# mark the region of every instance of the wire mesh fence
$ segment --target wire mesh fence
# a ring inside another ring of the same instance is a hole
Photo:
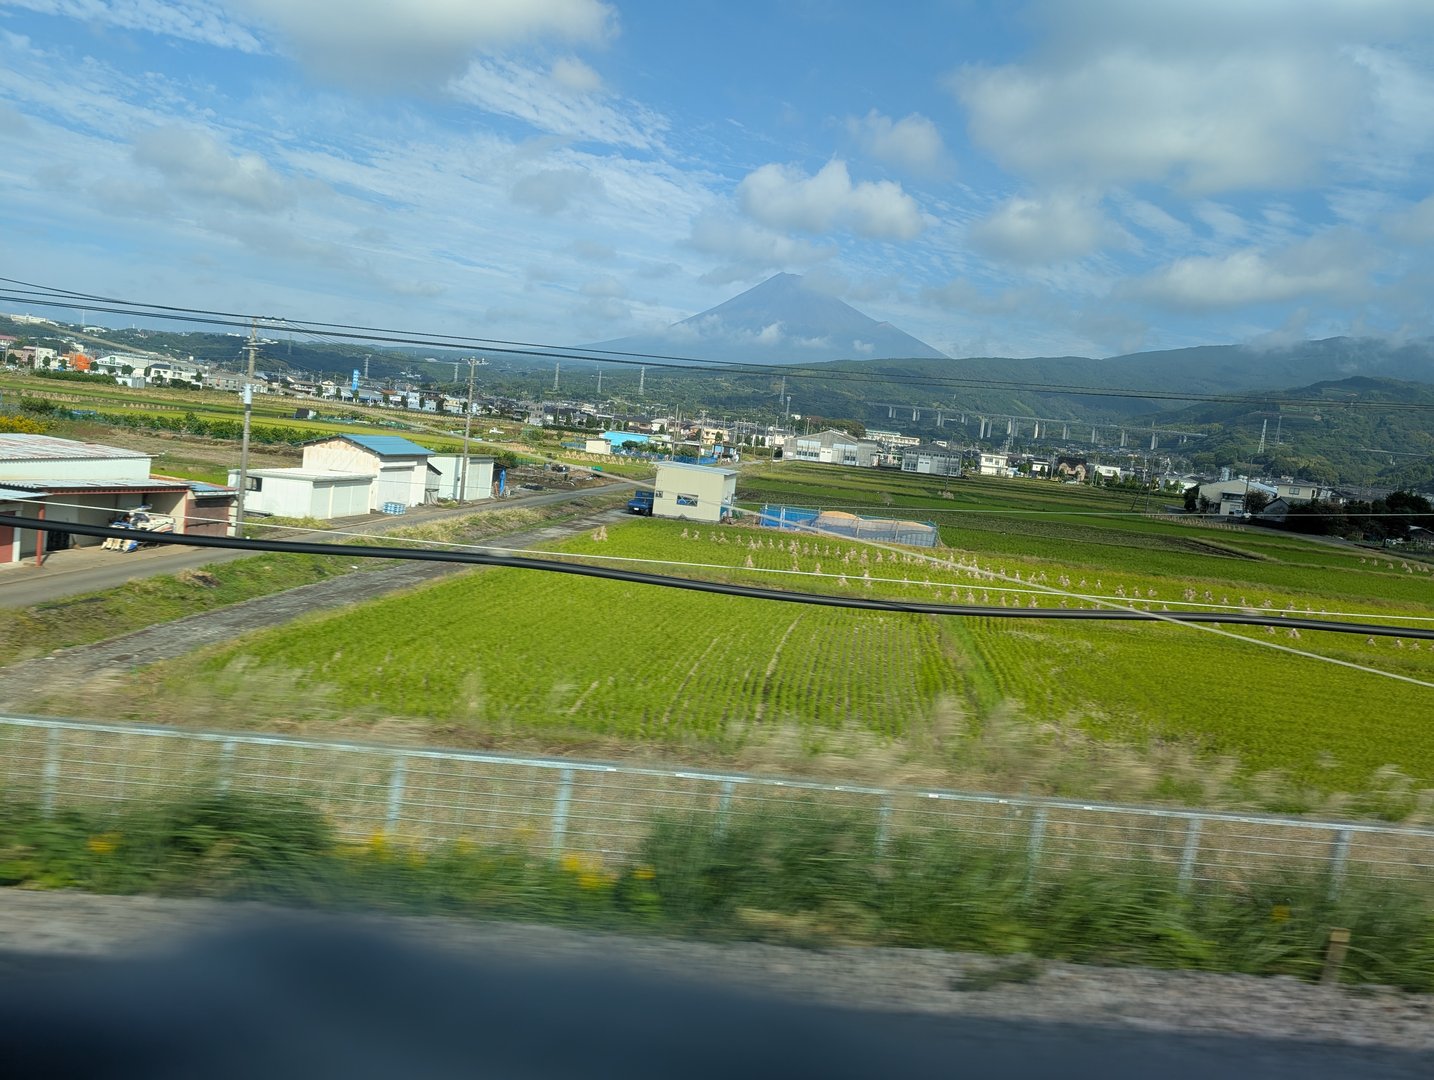
[[[411,749],[265,735],[207,733],[165,728],[26,717],[0,717],[0,792],[38,803],[47,810],[186,796],[199,789],[298,798],[325,811],[341,838],[360,841],[376,836],[425,846],[463,839],[477,845],[526,848],[544,854],[584,853],[617,862],[634,856],[655,819],[672,816],[716,823],[751,809],[791,815],[843,810],[870,815],[882,846],[901,835],[950,836],[1022,852],[1033,876],[1078,865],[1145,863],[1166,867],[1185,886],[1199,882],[1244,883],[1311,869],[1327,876],[1334,890],[1348,876],[1434,882],[1434,830],[1374,824],[1089,803],[1070,800],[883,788],[479,753]]]

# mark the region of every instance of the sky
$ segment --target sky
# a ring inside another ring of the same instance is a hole
[[[901,0],[682,0],[0,0],[0,275],[146,302],[564,346],[651,332],[716,304],[778,272],[789,272],[954,356],[1114,355],[1199,344],[1281,344],[1336,335],[1415,337],[1434,335],[1434,4],[1426,0]]]

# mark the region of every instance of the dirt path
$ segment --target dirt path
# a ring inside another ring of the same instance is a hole
[[[0,668],[0,708],[20,709],[37,694],[108,674],[116,674],[175,657],[260,629],[278,625],[305,614],[334,609],[411,587],[472,568],[446,563],[407,562],[379,570],[353,573],[154,626],[102,642],[64,649],[50,655]],[[486,547],[523,548],[561,540],[598,525],[623,519],[622,509],[609,509],[534,529],[484,540]]]

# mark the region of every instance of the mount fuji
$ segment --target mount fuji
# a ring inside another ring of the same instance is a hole
[[[838,299],[808,287],[799,275],[781,273],[717,306],[673,324],[656,333],[627,337],[586,346],[594,349],[765,365],[794,364],[841,360],[892,359],[945,359],[947,355],[886,322],[877,321]]]

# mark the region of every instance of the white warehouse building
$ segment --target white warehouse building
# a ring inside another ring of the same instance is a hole
[[[734,504],[737,470],[677,462],[664,461],[657,464],[652,514],[656,516],[716,523],[723,521],[731,516]]]
[[[406,508],[448,498],[458,498],[463,455],[437,455],[401,436],[342,434],[316,440],[304,445],[302,466],[295,468],[258,469],[249,471],[245,501],[246,513],[325,519],[363,515],[392,506]],[[467,496],[470,500],[492,497],[492,457],[469,457]],[[230,470],[230,485],[238,484],[238,470]]]

